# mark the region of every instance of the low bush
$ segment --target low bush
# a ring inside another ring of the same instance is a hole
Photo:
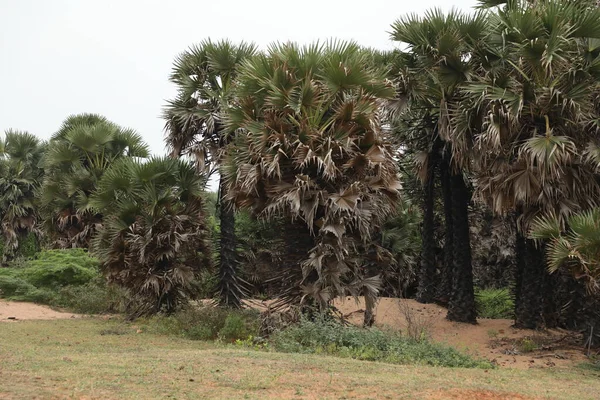
[[[345,326],[337,322],[319,318],[313,321],[303,320],[299,323],[277,332],[270,339],[271,348],[278,351],[302,353],[325,354],[364,360],[387,362],[397,364],[418,364],[448,367],[471,367],[492,368],[490,362],[475,359],[450,347],[424,340],[416,340],[391,332],[386,332],[373,328],[367,329],[351,326]]]
[[[38,253],[35,258],[29,260],[19,259],[11,263],[9,268],[0,268],[0,296],[11,300],[32,302],[65,308],[73,312],[93,314],[109,312],[123,312],[127,298],[126,291],[113,285],[108,285],[99,272],[97,260],[89,255],[83,249],[69,249],[67,250],[49,250]]]
[[[514,300],[509,290],[505,288],[501,289],[477,289],[475,292],[476,304],[478,317],[482,318],[499,319],[510,319],[514,317]]]
[[[146,331],[159,334],[174,335],[194,340],[221,340],[228,343],[246,339],[257,335],[260,327],[259,312],[252,310],[230,310],[209,306],[190,306],[170,315],[160,314],[142,321]]]

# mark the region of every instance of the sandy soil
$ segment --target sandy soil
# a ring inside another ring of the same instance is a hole
[[[48,307],[31,303],[19,302],[9,302],[4,300],[0,300],[0,322],[12,322],[22,320],[44,320],[61,319],[76,318],[80,317],[79,315],[63,312],[55,311]]]
[[[407,330],[407,314],[419,324],[425,327],[435,341],[446,343],[457,348],[490,360],[501,366],[507,366],[521,368],[539,368],[569,365],[585,361],[581,348],[571,345],[569,339],[574,333],[562,330],[537,331],[512,328],[513,321],[506,319],[479,319],[477,325],[450,322],[446,318],[446,309],[435,304],[421,304],[413,300],[388,298],[381,298],[376,311],[376,325],[393,329]],[[353,323],[362,323],[364,306],[362,302],[356,303],[351,297],[336,303],[337,308]],[[529,352],[523,352],[518,343],[524,339],[529,339],[539,346],[540,350]]]

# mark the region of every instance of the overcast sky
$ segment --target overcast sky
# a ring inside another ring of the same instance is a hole
[[[294,41],[305,43],[328,38],[353,39],[362,45],[383,49],[394,48],[388,33],[391,22],[405,14],[415,12],[420,14],[433,6],[448,10],[453,6],[468,12],[477,0],[362,0],[306,0],[302,1],[264,0],[224,0],[218,1],[156,0],[0,0],[0,132],[10,128],[25,130],[47,139],[68,115],[83,112],[98,113],[121,125],[136,129],[149,144],[154,154],[164,154],[163,125],[160,115],[164,100],[173,96],[174,88],[167,80],[173,58],[190,45],[206,38],[253,41],[263,48],[273,41]]]

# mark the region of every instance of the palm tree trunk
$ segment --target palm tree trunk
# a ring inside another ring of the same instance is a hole
[[[279,298],[282,304],[299,304],[303,294],[301,288],[302,281],[309,282],[318,279],[314,270],[312,275],[304,279],[302,271],[302,262],[308,258],[310,251],[314,246],[314,240],[307,226],[301,221],[286,221],[282,227],[282,235],[285,245],[285,251],[281,258],[281,265],[280,272],[270,280],[274,282],[278,288]]]
[[[441,175],[442,193],[444,208],[445,231],[443,264],[442,265],[437,293],[437,301],[443,304],[448,304],[452,289],[453,257],[454,246],[453,243],[453,226],[452,203],[451,176],[449,162],[445,156],[442,161]]]
[[[544,295],[544,282],[546,275],[543,250],[537,247],[534,241],[523,237],[518,229],[516,253],[517,261],[517,274],[515,308],[515,326],[519,328],[536,329],[543,327]]]
[[[218,288],[219,304],[224,307],[239,308],[245,293],[243,282],[238,275],[239,264],[237,258],[235,228],[235,216],[233,208],[228,204],[226,199],[227,189],[221,177],[219,184],[220,243],[219,256]]]
[[[426,180],[424,184],[423,212],[422,237],[422,243],[421,266],[416,300],[422,303],[429,303],[434,300],[435,292],[435,275],[436,271],[435,256],[435,232],[434,209],[435,168],[437,159],[436,151],[432,151],[429,155],[427,163],[427,171]]]
[[[476,313],[474,291],[470,241],[469,218],[468,208],[470,200],[470,194],[463,177],[461,173],[451,176],[452,211],[453,235],[453,260],[452,291],[448,308],[447,319],[453,321],[471,323],[476,323]]]

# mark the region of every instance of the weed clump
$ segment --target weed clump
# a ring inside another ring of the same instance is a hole
[[[477,289],[475,292],[476,305],[478,317],[482,318],[497,319],[510,319],[514,317],[514,302],[513,297],[508,289],[505,288],[501,289]]]
[[[425,338],[419,339],[410,338],[393,332],[387,332],[373,328],[368,329],[351,326],[345,326],[335,321],[320,318],[310,321],[304,318],[298,323],[275,333],[270,339],[271,348],[278,351],[287,352],[319,354],[325,354],[362,360],[379,361],[397,364],[416,364],[445,367],[492,368],[492,364],[486,361],[473,358],[450,347],[434,343]]]
[[[152,333],[173,335],[193,340],[220,340],[226,343],[232,343],[238,340],[244,340],[258,335],[259,329],[259,313],[254,310],[229,310],[221,308],[208,306],[190,306],[170,315],[159,314],[140,322],[146,326],[145,330]]]

